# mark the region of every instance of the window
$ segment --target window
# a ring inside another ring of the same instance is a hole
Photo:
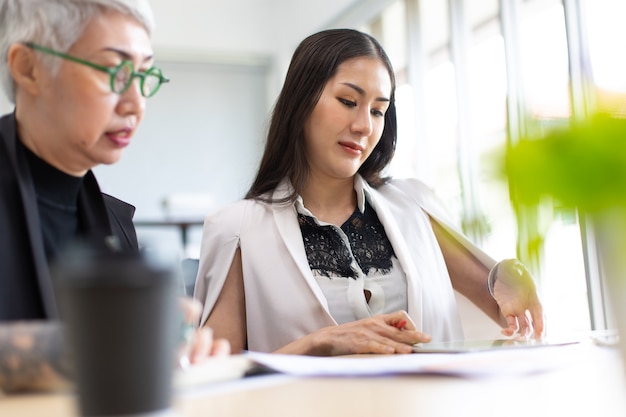
[[[624,22],[626,15],[626,2],[619,0],[585,0],[584,5],[591,70],[595,87],[596,97],[598,106],[615,113],[626,115],[626,60],[626,56],[623,52],[623,42],[626,37],[626,26]]]
[[[538,281],[552,334],[587,330],[591,327],[585,258],[577,213],[551,205],[526,214],[519,225],[510,204],[508,187],[500,176],[498,162],[508,140],[517,140],[521,134],[539,134],[546,129],[569,123],[575,104],[571,91],[582,81],[572,76],[572,53],[580,55],[579,46],[567,32],[573,30],[584,33],[582,25],[588,25],[589,47],[598,103],[626,115],[626,59],[615,51],[621,50],[619,42],[626,37],[626,26],[622,22],[626,9],[621,0],[584,0],[585,12],[575,11],[585,19],[566,20],[566,8],[561,0],[397,0],[362,28],[379,39],[391,56],[398,78],[397,100],[399,129],[398,155],[391,168],[394,176],[416,176],[435,188],[467,235],[495,258],[519,257],[532,267]],[[520,248],[539,236],[545,237],[538,259],[529,259]],[[566,5],[571,9],[581,3],[571,1]]]

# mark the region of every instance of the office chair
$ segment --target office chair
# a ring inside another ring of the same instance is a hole
[[[183,283],[186,295],[193,296],[194,288],[199,265],[199,259],[193,258],[186,258],[181,261],[181,266]]]

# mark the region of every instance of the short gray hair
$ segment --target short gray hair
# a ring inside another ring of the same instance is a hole
[[[144,26],[150,36],[154,26],[153,16],[148,0],[0,0],[0,58],[0,82],[9,100],[15,104],[15,84],[8,69],[7,56],[8,50],[11,45],[18,42],[28,42],[40,43],[47,47],[66,53],[79,38],[83,32],[87,23],[94,17],[100,14],[105,10],[112,9],[131,16]],[[54,61],[53,57],[47,56],[42,58],[50,70],[54,73],[58,68],[58,61]]]

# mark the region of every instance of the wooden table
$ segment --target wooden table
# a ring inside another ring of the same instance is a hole
[[[565,416],[626,417],[626,380],[623,364],[616,349],[603,347],[591,347],[574,365],[538,374],[518,376],[506,375],[471,378],[420,375],[355,378],[351,377],[319,377],[299,378],[282,375],[266,375],[208,385],[177,393],[174,403],[176,415],[187,417],[249,417],[253,416],[284,417],[418,417],[452,416],[457,417],[479,417],[504,416],[508,417]],[[38,416],[49,417],[71,417],[76,415],[74,397],[68,394],[0,396],[0,417]]]

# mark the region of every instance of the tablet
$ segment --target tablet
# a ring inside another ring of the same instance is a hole
[[[414,353],[454,353],[473,352],[498,349],[524,348],[553,346],[578,343],[581,341],[577,339],[562,340],[546,339],[524,339],[505,338],[501,339],[473,340],[461,340],[440,342],[420,343],[413,346]]]

